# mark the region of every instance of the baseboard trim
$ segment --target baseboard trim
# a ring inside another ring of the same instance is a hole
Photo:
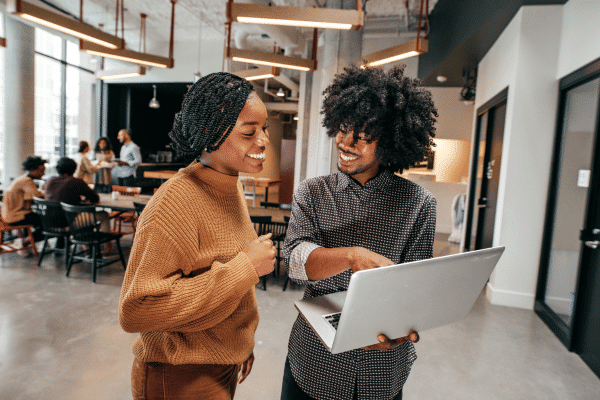
[[[486,286],[486,297],[491,304],[525,309],[532,310],[534,309],[535,297],[533,294],[515,292],[500,290],[495,288],[488,282]]]

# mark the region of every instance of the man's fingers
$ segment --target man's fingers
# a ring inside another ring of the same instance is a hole
[[[417,332],[413,332],[409,334],[408,338],[411,342],[416,343],[420,340],[420,338]]]
[[[270,239],[272,235],[272,233],[267,233],[267,234],[259,236],[258,239],[261,241],[263,241],[267,239]]]

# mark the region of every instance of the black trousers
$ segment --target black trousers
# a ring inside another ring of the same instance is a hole
[[[281,395],[280,400],[317,400],[303,392],[296,382],[292,374],[292,373],[288,358],[286,358],[282,387],[282,391]],[[402,400],[402,391],[401,391],[391,400]],[[358,400],[357,394],[357,390],[355,388],[354,395],[354,399]]]
[[[29,212],[31,213],[26,214],[22,220],[8,224],[13,226],[24,225],[33,225],[34,229],[32,233],[36,242],[43,240],[44,236],[42,232],[42,224],[40,216],[34,212]],[[23,232],[24,237],[27,237],[27,233],[24,229]]]

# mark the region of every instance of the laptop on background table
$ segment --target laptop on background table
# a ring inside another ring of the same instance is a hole
[[[335,354],[377,343],[377,335],[381,333],[392,339],[408,335],[411,331],[422,332],[461,320],[469,314],[504,250],[503,246],[361,271],[353,274],[347,291],[295,301],[295,306],[329,351]]]

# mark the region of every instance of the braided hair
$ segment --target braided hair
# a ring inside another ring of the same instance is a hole
[[[363,131],[368,143],[378,139],[377,154],[380,158],[380,166],[396,172],[401,172],[423,159],[434,144],[432,139],[435,135],[435,122],[438,115],[429,91],[420,86],[421,81],[403,75],[405,66],[395,67],[387,72],[380,68],[361,68],[357,66],[351,66],[338,75],[330,86],[325,89],[322,114],[324,114],[323,123],[329,137],[335,137],[339,131],[353,133],[355,141]]]
[[[210,152],[218,150],[235,126],[236,121],[250,94],[254,90],[252,85],[249,81],[229,73],[220,72],[207,75],[198,80],[188,91],[183,100],[181,111],[175,115],[174,125],[169,135],[172,141],[172,146],[180,157],[190,160],[199,158],[203,150]]]

